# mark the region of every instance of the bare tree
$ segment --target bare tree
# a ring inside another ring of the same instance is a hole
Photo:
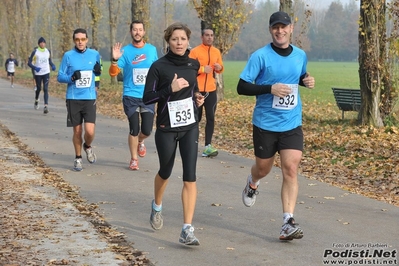
[[[149,27],[150,7],[150,0],[131,0],[131,19],[134,20],[141,20],[143,21],[145,26],[148,27]]]
[[[74,23],[71,23],[71,17],[73,17],[69,14],[74,14],[71,4],[75,4],[67,0],[61,0],[57,2],[57,7],[59,19],[60,27],[61,39],[60,46],[61,52],[61,56],[67,51],[70,49],[71,45],[72,34],[74,25]]]
[[[100,7],[100,2],[97,0],[87,0],[87,5],[89,9],[91,16],[92,42],[91,40],[92,46],[97,47],[98,50],[99,48],[98,35],[98,29],[100,20],[102,16],[101,10]]]
[[[110,41],[109,45],[110,49],[110,56],[112,59],[112,47],[113,45],[116,41],[116,34],[117,30],[118,16],[120,12],[120,8],[121,4],[120,5],[120,0],[114,1],[116,0],[108,0],[109,14],[109,25]],[[113,77],[115,78],[111,78],[111,84],[116,84],[117,82],[117,77]]]
[[[384,90],[389,90],[390,83],[389,78],[389,72],[387,66],[386,29],[386,0],[361,0],[360,12],[359,39],[359,72],[362,101],[361,109],[359,113],[359,121],[363,124],[371,125],[379,127],[383,125],[380,107],[381,99],[381,95]]]
[[[293,15],[292,13],[293,9],[292,6],[292,0],[280,0],[280,6],[279,10],[282,11],[286,12],[288,14]]]
[[[0,22],[2,26],[1,28],[0,26],[0,35],[2,36],[6,36],[7,31],[8,32],[6,10],[4,3],[3,5],[0,5]],[[8,38],[1,38],[0,41],[0,65],[4,65],[5,59],[6,61],[6,56],[7,44],[6,39]]]
[[[79,0],[73,0],[72,2],[73,8],[71,9],[75,10],[73,12],[75,15],[75,17],[71,17],[72,20],[75,20],[76,25],[81,25],[82,21],[81,22],[83,8],[83,2]]]
[[[221,52],[222,56],[226,54],[233,46],[237,41],[242,29],[243,24],[247,22],[249,14],[250,15],[254,6],[255,0],[238,0],[234,1],[222,0],[216,0],[212,1],[206,0],[190,0],[196,10],[200,19],[202,20],[202,28],[205,25],[213,28],[215,36],[214,46],[218,48]],[[224,96],[224,89],[223,74],[217,74],[216,76],[218,100],[223,100]]]
[[[17,49],[18,49],[18,54],[21,59],[19,64],[23,67],[27,67],[25,63],[30,55],[31,49],[31,26],[33,17],[31,16],[32,10],[32,0],[19,0],[19,11],[20,17],[15,21],[18,23],[18,27],[19,41]]]
[[[5,7],[6,11],[6,15],[8,24],[8,30],[7,43],[8,49],[7,53],[6,51],[7,57],[9,52],[13,51],[16,55],[16,57],[19,57],[18,51],[20,46],[19,41],[19,39],[17,39],[18,27],[18,23],[17,18],[19,18],[14,15],[18,13],[18,2],[13,0],[4,0],[3,3]]]

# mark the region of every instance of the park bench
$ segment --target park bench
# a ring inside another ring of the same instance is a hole
[[[358,111],[360,110],[361,102],[361,93],[360,89],[337,88],[333,87],[332,89],[338,107],[342,112],[342,119],[344,119],[344,112],[347,111]]]

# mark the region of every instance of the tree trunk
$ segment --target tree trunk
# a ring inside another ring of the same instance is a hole
[[[116,1],[114,0],[108,0],[109,13],[109,17],[110,43],[110,58],[112,58],[112,48],[113,46],[116,42],[116,35],[117,29],[116,29],[118,21],[118,16],[120,12],[120,0]],[[117,77],[115,76],[116,77],[111,77],[111,84],[117,84]]]
[[[131,17],[132,21],[135,20],[142,20],[145,26],[145,28],[149,28],[149,23],[150,5],[150,1],[148,0],[131,0]]]
[[[280,0],[280,5],[279,10],[287,13],[288,14],[292,14],[292,0]]]
[[[361,0],[360,11],[359,49],[359,70],[360,86],[362,98],[362,103],[358,118],[362,125],[372,125],[378,127],[383,126],[380,109],[381,95],[384,85],[384,77],[387,73],[387,69],[386,46],[385,42],[386,34],[386,27],[385,12],[386,4],[385,0]]]
[[[223,74],[217,74],[216,72],[215,76],[217,91],[217,100],[220,101],[224,100],[224,81]]]
[[[221,1],[217,0],[210,2],[206,0],[202,0],[202,5],[207,8],[205,8],[205,10],[203,20],[201,23],[201,30],[202,30],[207,27],[208,27],[215,28],[211,26],[214,24],[215,16],[218,12],[218,10],[221,10]],[[223,74],[219,74],[215,73],[216,86],[217,96],[217,100],[220,101],[224,99],[224,89]],[[215,47],[219,47],[219,43],[218,38],[215,38],[214,45]],[[213,31],[216,36],[219,32],[216,30]]]
[[[242,25],[246,22],[249,15],[254,8],[253,4],[256,0],[237,0],[233,1],[215,0],[211,1],[207,0],[191,0],[198,14],[202,21],[201,24],[201,30],[205,27],[210,27],[213,29],[215,37],[214,46],[220,50],[222,57],[230,50],[237,41],[241,31]],[[217,85],[217,95],[219,101],[224,99],[224,89],[223,74],[216,75]]]
[[[61,0],[60,2],[59,15],[60,28],[62,39],[60,46],[61,50],[61,57],[67,51],[71,49],[72,36],[71,38],[74,29],[72,28],[73,26],[71,22],[70,24],[71,15],[70,17],[71,12],[70,7],[67,0]]]
[[[7,43],[9,50],[8,52],[13,52],[16,58],[20,57],[19,56],[19,52],[20,44],[18,40],[17,39],[18,27],[18,23],[16,19],[20,17],[17,16],[16,18],[15,14],[17,11],[18,6],[16,1],[12,0],[8,0],[2,3],[6,5],[6,11],[8,23],[8,30],[9,34],[7,39]],[[6,58],[8,58],[10,54],[6,53]]]
[[[24,16],[27,16],[25,17],[26,23],[24,41],[24,47],[21,51],[21,56],[23,60],[20,60],[20,67],[23,67],[25,70],[28,66],[25,63],[30,55],[30,53],[32,50],[32,35],[31,37],[32,29],[32,22],[33,18],[32,11],[32,0],[26,0],[25,2],[26,6],[26,10],[23,12],[26,12]]]
[[[92,33],[92,41],[91,39],[92,46],[96,47],[98,51],[100,49],[98,39],[98,28],[101,17],[102,16],[101,9],[100,9],[98,1],[94,0],[87,0],[87,5],[90,11],[91,16],[92,20],[91,19]]]

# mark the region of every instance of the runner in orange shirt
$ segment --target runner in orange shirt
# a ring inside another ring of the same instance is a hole
[[[224,69],[221,54],[218,48],[213,46],[214,38],[214,34],[213,30],[209,28],[202,29],[202,33],[201,38],[203,43],[199,45],[191,50],[189,56],[194,59],[197,59],[200,63],[200,68],[197,79],[199,90],[205,98],[203,106],[199,107],[198,118],[200,123],[202,116],[202,110],[205,106],[206,123],[205,130],[205,148],[202,154],[203,157],[213,157],[218,155],[218,151],[211,144],[214,131],[215,119],[215,115],[217,104],[217,96],[215,74],[222,73]]]

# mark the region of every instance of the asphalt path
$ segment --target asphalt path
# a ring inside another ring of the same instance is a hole
[[[195,234],[200,241],[200,246],[187,246],[180,244],[178,240],[183,222],[181,201],[182,171],[180,156],[176,157],[175,166],[165,193],[163,204],[164,227],[154,232],[149,223],[150,210],[153,197],[153,179],[159,167],[153,136],[146,140],[147,156],[139,160],[140,171],[129,171],[128,164],[130,159],[127,145],[128,123],[98,114],[95,140],[93,146],[98,159],[95,164],[89,164],[84,157],[83,172],[72,172],[74,153],[71,139],[72,129],[66,127],[66,109],[64,100],[50,97],[48,115],[43,114],[43,96],[41,95],[39,110],[34,110],[34,89],[17,85],[10,89],[9,81],[0,79],[0,121],[34,152],[40,156],[47,165],[59,173],[67,182],[80,188],[81,195],[89,203],[98,203],[105,220],[125,234],[128,241],[133,242],[136,249],[143,251],[153,264],[158,265],[307,265],[331,265],[333,260],[342,261],[341,265],[377,265],[384,260],[385,265],[398,265],[397,251],[399,246],[398,236],[399,208],[392,205],[349,192],[318,181],[299,176],[300,187],[295,214],[296,220],[304,231],[303,239],[284,242],[278,239],[282,223],[282,215],[280,195],[281,181],[280,169],[273,168],[272,173],[261,182],[256,204],[249,208],[243,205],[241,195],[253,160],[220,151],[218,157],[211,159],[203,158],[198,154],[197,178],[198,196],[194,220]],[[223,114],[218,113],[218,119],[223,119]],[[199,152],[204,148],[199,143]]]

